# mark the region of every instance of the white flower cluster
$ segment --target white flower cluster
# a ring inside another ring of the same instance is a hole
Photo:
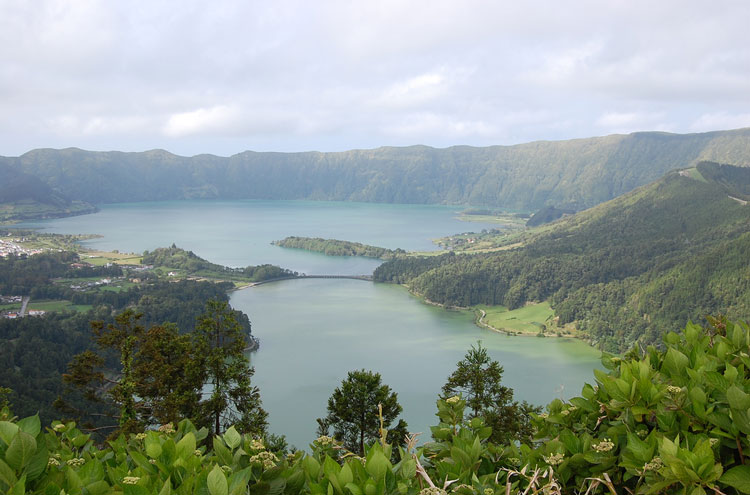
[[[453,396],[447,399],[446,398],[446,403],[451,404],[455,404],[459,402],[460,401],[460,397],[457,395],[455,396]]]
[[[554,466],[558,465],[563,462],[564,456],[565,455],[561,453],[557,453],[549,456],[543,456],[544,461],[550,466]]]
[[[671,394],[676,395],[681,393],[683,388],[671,385],[670,385],[668,386],[667,387],[667,391]]]
[[[250,463],[261,463],[264,469],[269,469],[274,467],[278,461],[277,455],[267,451],[263,451],[249,458]]]
[[[611,451],[615,446],[613,442],[609,438],[605,438],[605,439],[596,444],[592,445],[592,448],[598,452],[602,453]]]
[[[176,432],[172,423],[168,423],[164,425],[162,425],[157,429],[161,432],[167,434],[172,434]]]
[[[250,448],[253,450],[265,450],[265,446],[262,440],[258,439],[253,439],[250,443]]]
[[[145,432],[143,433],[139,433],[135,435],[135,439],[138,440],[145,440],[145,439],[147,436]]]
[[[426,487],[419,492],[419,495],[446,495],[446,491],[440,488],[436,487]]]
[[[321,447],[331,446],[335,446],[336,442],[334,438],[327,436],[321,436],[316,439],[314,443]]]
[[[644,471],[657,471],[663,467],[664,466],[663,462],[659,456],[655,457],[649,462],[644,465]]]
[[[73,458],[75,459],[70,459],[66,461],[67,464],[71,466],[75,466],[77,467],[82,465],[86,463],[85,459],[81,458]]]
[[[129,485],[133,485],[137,484],[140,480],[140,477],[132,476],[127,476],[123,478],[122,483],[125,484]]]
[[[51,457],[48,460],[48,466],[59,466],[60,464],[60,463],[57,458]]]

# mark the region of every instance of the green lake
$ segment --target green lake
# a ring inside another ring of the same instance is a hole
[[[250,356],[255,369],[254,382],[260,389],[273,433],[284,433],[292,445],[303,448],[315,438],[316,418],[324,416],[327,399],[349,371],[362,368],[377,371],[398,394],[410,430],[429,438],[429,426],[435,424],[435,401],[444,382],[469,347],[480,339],[505,369],[503,383],[515,389],[517,398],[542,405],[557,397],[568,398],[579,393],[585,381],[593,382],[592,369],[599,366],[599,352],[579,341],[568,339],[505,336],[474,326],[471,315],[425,305],[401,287],[354,280],[334,279],[307,279],[273,283],[233,292],[231,305],[248,313],[262,347]],[[291,235],[337,238],[393,248],[416,250],[434,249],[431,239],[456,233],[495,227],[491,225],[460,222],[454,218],[456,209],[443,206],[401,205],[298,201],[188,201],[107,205],[97,214],[23,224],[61,233],[95,233],[103,236],[86,242],[91,248],[138,252],[174,243],[211,261],[231,266],[271,263],[309,274],[369,274],[380,262],[372,259],[327,257],[317,254],[271,246],[269,242]]]

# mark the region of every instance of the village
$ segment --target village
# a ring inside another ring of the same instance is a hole
[[[23,246],[19,243],[25,242],[25,238],[17,238],[19,239],[5,240],[0,239],[0,257],[5,257],[11,255],[16,255],[16,256],[24,254],[28,256],[29,255],[37,254],[42,252],[42,249],[30,249]]]

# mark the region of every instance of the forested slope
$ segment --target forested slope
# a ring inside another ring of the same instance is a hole
[[[29,152],[18,158],[0,158],[0,164],[6,163],[41,179],[53,189],[69,197],[95,203],[202,198],[240,199],[300,199],[406,203],[484,205],[534,210],[548,204],[579,209],[595,205],[657,179],[669,170],[690,165],[702,160],[714,160],[741,166],[750,164],[750,129],[696,134],[640,133],[554,142],[536,142],[512,146],[473,147],[459,146],[443,149],[420,146],[326,153],[265,153],[245,152],[226,158],[210,155],[182,157],[160,150],[139,153],[91,152],[72,148],[61,150],[42,149]]]
[[[60,192],[54,190],[38,177],[18,171],[11,165],[0,163],[0,222],[23,220],[31,218],[49,218],[95,212],[96,208],[92,205],[79,201],[73,201]]]
[[[750,310],[750,206],[729,197],[726,190],[739,188],[711,180],[699,180],[673,172],[660,180],[614,200],[528,233],[520,239],[521,247],[493,253],[470,255],[447,254],[439,257],[395,260],[380,266],[375,273],[375,281],[406,283],[416,292],[435,302],[458,306],[481,304],[502,305],[515,308],[532,301],[551,300],[561,324],[574,322],[599,345],[609,350],[625,350],[637,341],[657,342],[664,331],[680,328],[688,319],[700,320],[707,313],[723,312],[738,318]],[[705,163],[698,168],[707,174],[719,174],[725,178],[735,174],[721,165]]]

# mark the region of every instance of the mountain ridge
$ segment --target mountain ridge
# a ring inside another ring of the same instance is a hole
[[[669,170],[686,167],[707,160],[742,166],[750,165],[750,128],[687,134],[643,132],[559,141],[539,141],[508,146],[475,147],[462,145],[440,148],[419,145],[333,152],[308,151],[291,153],[246,151],[228,157],[206,154],[184,157],[165,150],[92,152],[76,148],[32,150],[18,157],[0,157],[0,162],[39,178],[62,195],[94,204],[185,199],[297,199],[488,206],[530,211],[551,205],[580,210],[603,202],[657,179]]]

